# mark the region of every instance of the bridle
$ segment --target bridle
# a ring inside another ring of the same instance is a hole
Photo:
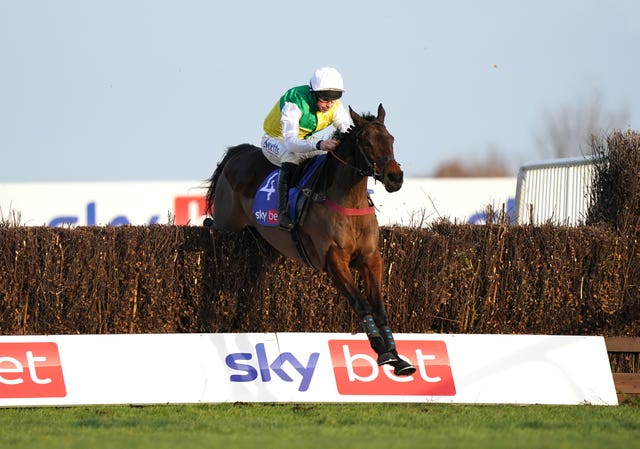
[[[376,180],[384,184],[384,174],[379,169],[378,163],[381,161],[371,161],[365,152],[361,143],[361,137],[365,127],[368,126],[375,125],[384,127],[384,124],[372,121],[365,124],[364,126],[360,127],[355,135],[355,145],[356,149],[366,164],[366,168],[359,167],[346,161],[340,157],[333,151],[327,152],[339,162],[355,171],[358,174],[364,177],[372,177]],[[393,155],[389,154],[383,161],[382,167],[386,166],[387,162],[394,160]]]

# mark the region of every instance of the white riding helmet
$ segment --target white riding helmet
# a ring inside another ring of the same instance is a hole
[[[313,74],[310,80],[310,84],[311,90],[315,92],[322,91],[335,91],[344,92],[344,84],[343,79],[339,72],[334,68],[328,67],[324,67],[316,70]]]

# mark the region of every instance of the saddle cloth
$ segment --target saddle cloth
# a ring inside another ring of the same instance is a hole
[[[278,209],[277,188],[279,176],[279,169],[274,169],[264,180],[257,191],[254,199],[253,208],[254,215],[258,224],[264,226],[278,226]],[[301,194],[303,189],[313,187],[308,185],[313,178],[313,176],[326,159],[326,153],[313,158],[309,163],[301,167],[303,171],[289,191],[289,208],[290,216],[294,222],[298,222],[298,216],[303,209],[303,205],[309,196]]]

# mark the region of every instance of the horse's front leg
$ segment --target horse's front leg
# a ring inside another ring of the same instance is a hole
[[[384,342],[387,353],[392,355],[386,363],[393,364],[395,375],[411,375],[416,371],[415,367],[405,360],[401,359],[398,353],[392,331],[388,324],[388,316],[384,305],[382,293],[382,257],[378,252],[374,252],[371,256],[367,258],[359,265],[358,270],[362,276],[365,292],[370,304],[372,308],[373,318]]]
[[[381,286],[382,282],[382,259],[379,253],[375,252],[363,261],[356,267],[362,277],[365,295],[372,309],[372,315],[376,325],[380,331],[386,346],[387,351],[397,354],[395,343],[392,333],[388,325],[388,316],[384,305]]]
[[[361,322],[368,338],[371,346],[378,355],[377,361],[378,365],[397,362],[398,360],[397,353],[390,352],[384,336],[380,331],[372,314],[373,312],[370,302],[362,295],[355,282],[349,267],[350,255],[342,249],[334,246],[329,249],[326,256],[326,270],[336,286],[348,299],[352,308]],[[380,310],[375,311],[379,314]]]

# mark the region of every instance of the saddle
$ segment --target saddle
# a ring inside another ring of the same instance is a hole
[[[309,204],[309,200],[320,202],[324,201],[324,196],[314,192],[321,168],[326,160],[326,154],[322,154],[302,163],[296,173],[289,192],[289,210],[290,216],[295,226],[302,221]],[[253,205],[253,212],[258,224],[264,226],[278,226],[278,215],[277,188],[280,169],[276,169],[268,174],[256,192]]]

